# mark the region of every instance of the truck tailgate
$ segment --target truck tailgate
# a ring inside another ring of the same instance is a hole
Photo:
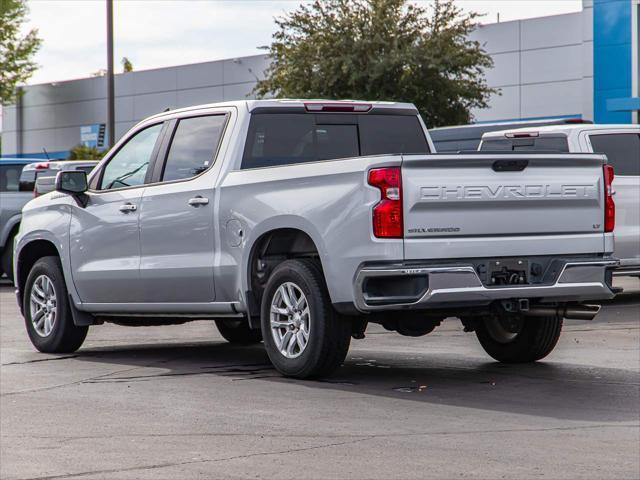
[[[604,198],[603,165],[606,161],[602,155],[566,154],[469,154],[454,155],[404,156],[402,166],[402,184],[405,244],[405,259],[424,259],[527,255],[547,255],[593,253],[602,253],[604,249]]]

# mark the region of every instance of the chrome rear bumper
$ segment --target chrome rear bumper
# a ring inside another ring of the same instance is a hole
[[[419,309],[432,307],[439,308],[449,308],[460,306],[485,305],[497,300],[526,298],[530,299],[534,298],[541,302],[579,302],[610,299],[615,296],[607,279],[607,270],[615,268],[619,262],[612,259],[598,259],[594,260],[567,261],[554,284],[535,284],[488,287],[484,285],[472,265],[438,266],[422,265],[418,266],[374,267],[363,267],[357,273],[355,283],[355,301],[357,309],[363,312],[386,310]],[[369,278],[384,277],[427,277],[426,287],[416,298],[408,301],[406,296],[370,297],[365,293],[365,283]]]

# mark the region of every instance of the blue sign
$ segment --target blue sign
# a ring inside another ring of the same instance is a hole
[[[105,124],[93,124],[93,125],[80,126],[80,143],[84,146],[92,148],[103,148],[104,146],[105,132],[106,128]]]

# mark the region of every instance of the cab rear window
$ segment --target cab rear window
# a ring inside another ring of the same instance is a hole
[[[429,153],[427,141],[418,117],[405,115],[386,115],[366,114],[360,115],[338,114],[276,113],[258,113],[252,115],[242,161],[242,169],[256,168],[336,159],[385,154],[422,154]]]
[[[538,151],[569,153],[567,137],[563,135],[561,136],[546,136],[536,137],[514,138],[490,138],[483,141],[480,150],[483,151]]]

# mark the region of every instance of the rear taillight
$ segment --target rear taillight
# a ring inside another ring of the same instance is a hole
[[[604,173],[605,197],[605,218],[604,220],[605,232],[613,232],[615,227],[615,203],[613,197],[613,187],[612,185],[614,177],[614,168],[610,165],[604,165],[603,169]]]
[[[369,184],[380,189],[381,193],[381,200],[373,207],[373,232],[376,238],[403,238],[402,184],[401,179],[401,171],[400,167],[388,167],[369,170],[368,181]]]

